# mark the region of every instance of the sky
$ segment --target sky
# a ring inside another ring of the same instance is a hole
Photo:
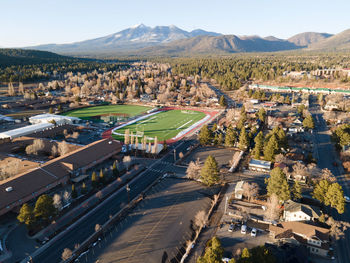
[[[316,32],[337,33],[350,28],[350,0],[283,0],[177,0],[173,1],[155,0],[28,0],[1,0],[0,8],[1,12],[0,21],[0,47],[20,47],[51,43],[68,43],[100,37],[120,31],[133,25],[142,23],[148,26],[167,25],[175,25],[185,30],[191,30],[199,28],[224,34],[268,36],[272,35],[279,38],[287,38],[302,32]]]

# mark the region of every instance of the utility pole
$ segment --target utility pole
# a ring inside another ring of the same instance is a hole
[[[129,194],[131,189],[130,188],[128,183],[126,186],[127,195],[128,199],[128,205],[130,202],[130,194]]]

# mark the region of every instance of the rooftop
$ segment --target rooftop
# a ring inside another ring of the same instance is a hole
[[[321,212],[319,208],[317,207],[304,204],[295,202],[291,200],[290,200],[285,203],[285,211],[294,212],[301,211],[310,216],[310,217],[317,218],[321,215]]]
[[[270,168],[271,166],[271,162],[262,160],[252,159],[251,159],[249,163],[250,167],[252,165],[254,166],[258,166],[266,168]]]
[[[76,150],[67,154],[52,160],[39,167],[18,175],[7,180],[0,182],[0,209],[4,208],[16,202],[21,199],[34,193],[45,187],[47,187],[58,180],[70,175],[72,171],[89,165],[102,158],[112,152],[121,150],[121,146],[119,141],[107,139],[103,139],[90,144]],[[10,193],[5,190],[9,187],[14,188]]]

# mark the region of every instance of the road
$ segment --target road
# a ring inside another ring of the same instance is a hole
[[[332,171],[336,178],[337,178],[337,182],[341,185],[344,191],[344,195],[350,196],[350,192],[348,186],[347,181],[344,175],[341,167],[336,167],[332,164],[335,162],[339,162],[334,146],[331,141],[331,133],[328,128],[326,122],[323,117],[323,113],[321,110],[319,105],[315,104],[311,104],[310,110],[315,120],[314,138],[315,140],[317,164],[320,169],[327,168]],[[346,230],[346,235],[344,239],[337,242],[337,259],[339,263],[348,263],[350,259],[350,231]],[[349,204],[346,204],[345,212],[341,215],[335,212],[333,215],[334,219],[350,222],[350,209]]]
[[[128,202],[127,192],[125,191],[120,192],[112,198],[104,202],[87,217],[82,219],[82,220],[68,231],[64,233],[61,237],[39,254],[33,257],[33,262],[38,263],[43,262],[49,262],[51,263],[60,262],[61,256],[64,249],[67,248],[74,250],[74,246],[81,243],[91,235],[94,233],[96,224],[102,225],[113,215],[120,211]],[[193,139],[176,143],[170,147],[169,153],[160,161],[155,164],[151,169],[147,169],[138,180],[136,180],[129,184],[130,189],[130,200],[136,197],[159,177],[163,175],[166,172],[175,169],[172,165],[174,162],[174,156],[172,151],[176,146],[177,157],[179,152],[185,152],[188,147],[194,143]]]

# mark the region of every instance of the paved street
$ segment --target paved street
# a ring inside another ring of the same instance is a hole
[[[344,175],[341,167],[336,167],[332,164],[336,161],[338,161],[337,154],[333,145],[331,142],[330,132],[323,117],[323,113],[318,105],[313,105],[310,107],[310,111],[315,119],[316,123],[315,124],[316,130],[315,128],[314,134],[316,150],[316,157],[318,160],[318,165],[321,169],[328,168],[336,177],[338,182],[343,188],[345,195],[349,196],[350,192]],[[338,246],[337,251],[337,258],[338,262],[343,263],[348,263],[350,259],[350,230],[347,230],[345,239],[342,240],[337,243]],[[350,208],[348,203],[346,209],[343,215],[334,214],[335,219],[350,222]]]

